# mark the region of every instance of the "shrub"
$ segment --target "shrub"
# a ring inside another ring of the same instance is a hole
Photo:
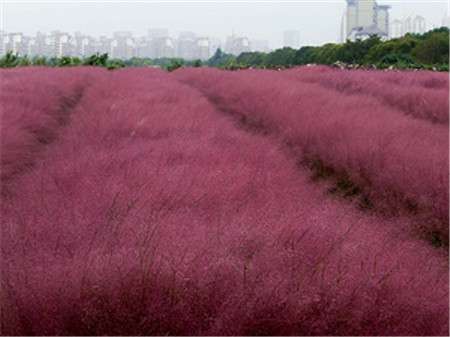
[[[182,67],[183,65],[183,63],[179,60],[175,60],[177,59],[173,60],[172,60],[170,64],[166,67],[167,71],[171,72],[177,69]]]
[[[108,63],[108,53],[102,54],[97,53],[83,60],[83,65],[94,66],[98,66],[107,67]]]

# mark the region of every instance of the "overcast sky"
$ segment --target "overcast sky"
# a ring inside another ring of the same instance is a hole
[[[58,30],[73,32],[78,31],[96,36],[101,35],[110,35],[113,31],[128,30],[137,35],[144,35],[149,28],[168,28],[170,33],[175,36],[181,31],[191,31],[204,35],[222,38],[232,33],[243,34],[251,38],[268,39],[272,48],[279,47],[282,42],[282,31],[292,29],[301,30],[301,45],[315,45],[339,41],[341,18],[346,6],[344,0],[314,1],[290,0],[266,2],[251,0],[212,1],[202,0],[191,1],[187,0],[152,1],[136,0],[118,2],[110,1],[57,1],[47,0],[46,2],[17,0],[1,1],[3,10],[1,23],[4,30],[11,32],[23,32],[31,35],[38,31],[47,32]],[[421,1],[411,0],[383,1],[379,0],[378,4],[392,5],[391,18],[399,18],[419,14],[427,19],[427,28],[440,25],[444,16],[448,12],[449,0],[427,0]]]

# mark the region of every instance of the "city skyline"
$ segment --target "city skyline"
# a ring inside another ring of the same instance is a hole
[[[111,35],[115,31],[129,31],[134,35],[143,36],[149,28],[166,27],[175,36],[184,31],[191,31],[197,34],[223,40],[234,33],[239,36],[246,36],[254,40],[267,41],[272,50],[283,46],[283,32],[289,30],[300,31],[301,45],[319,45],[330,42],[340,42],[341,19],[346,7],[346,0],[326,3],[322,2],[312,5],[305,2],[291,3],[234,3],[230,4],[218,3],[170,3],[166,4],[156,3],[85,3],[39,3],[33,0],[26,3],[4,3],[1,24],[3,30],[10,32],[22,32],[27,35],[35,35],[38,31],[47,33],[57,29],[72,34],[78,31],[83,34],[92,36]],[[447,9],[447,1],[429,3],[382,1],[378,1],[380,5],[388,5],[392,7],[390,11],[391,22],[396,19],[402,20],[407,17],[419,15],[425,18],[428,25],[427,29],[440,26]]]
[[[185,31],[173,36],[167,28],[154,28],[148,30],[145,36],[135,36],[131,31],[117,31],[108,36],[94,36],[83,34],[79,32],[72,33],[55,30],[48,33],[44,32],[39,32],[34,35],[27,35],[20,32],[12,32],[0,31],[0,56],[9,51],[20,55],[54,57],[70,56],[85,57],[97,53],[106,53],[113,58],[128,59],[133,57],[150,58],[178,57],[188,60],[205,60],[209,58],[220,48],[227,53],[237,55],[246,52],[270,52],[268,40],[253,39],[249,37],[233,34],[223,40],[211,37],[198,35],[194,32]],[[287,40],[286,46],[297,48],[298,47]],[[294,31],[286,31],[285,34]]]

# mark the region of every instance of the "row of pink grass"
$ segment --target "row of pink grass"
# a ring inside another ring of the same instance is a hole
[[[1,312],[2,334],[43,335],[163,335],[445,335],[448,331],[448,259],[443,254],[409,235],[406,222],[362,214],[352,207],[324,196],[320,187],[310,183],[307,173],[298,169],[295,158],[287,157],[274,139],[240,130],[197,90],[181,84],[171,76],[156,70],[125,70],[110,72],[90,69],[91,76],[84,79],[85,92],[71,112],[70,123],[58,132],[58,137],[43,148],[33,167],[12,179],[12,193],[2,197],[2,271]],[[46,81],[29,76],[29,87],[52,89],[65,76],[80,78],[84,70],[48,72]],[[22,125],[39,123],[33,114],[25,114]],[[5,104],[4,115],[17,114],[18,106]],[[27,139],[27,131],[19,129],[17,137]],[[31,156],[27,147],[21,147],[21,156]],[[6,138],[1,150],[7,152],[10,144]],[[29,88],[22,95],[35,95]],[[195,76],[212,75],[199,72]]]
[[[291,72],[255,71],[228,72],[212,69],[186,69],[175,73],[176,78],[199,89],[218,105],[254,126],[275,135],[294,149],[300,158],[310,157],[318,158],[338,170],[347,172],[355,183],[365,188],[367,194],[383,208],[395,208],[401,214],[405,203],[414,202],[427,212],[424,226],[446,235],[448,219],[448,147],[449,143],[448,126],[433,124],[398,113],[387,105],[374,98],[363,95],[344,95],[324,88],[317,84],[299,82],[291,78]],[[296,70],[301,78],[303,70],[307,74],[311,71],[307,67]]]
[[[355,95],[365,95],[376,98],[383,103],[407,115],[440,124],[448,125],[449,119],[449,84],[448,73],[422,71],[418,72],[405,71],[399,72],[359,71],[344,71],[326,67],[315,67],[307,68],[301,67],[288,72],[290,76],[307,83],[316,83],[344,94]]]
[[[0,112],[2,141],[1,146],[1,177],[2,187],[6,189],[9,179],[16,174],[18,174],[32,165],[40,150],[45,143],[53,141],[57,135],[60,129],[70,116],[61,111],[80,86],[87,74],[86,70],[69,71],[61,72],[53,69],[39,68],[14,70],[2,71],[0,85],[0,101],[2,105]]]

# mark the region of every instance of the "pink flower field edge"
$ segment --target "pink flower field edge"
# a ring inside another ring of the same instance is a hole
[[[231,73],[208,70],[179,70],[171,74],[155,69],[130,69],[110,71],[91,68],[59,69],[34,68],[0,72],[2,87],[1,151],[2,187],[8,191],[1,194],[1,335],[449,335],[448,253],[417,237],[411,226],[415,217],[430,220],[425,225],[442,224],[448,211],[448,192],[438,183],[448,183],[448,127],[395,112],[375,98],[347,96],[313,83],[305,84],[285,73],[259,71]],[[400,198],[412,198],[422,207],[415,213],[387,215],[357,207],[345,199],[329,194],[321,181],[312,180],[310,168],[298,162],[313,157],[347,173],[360,184],[369,181],[364,190],[379,209],[384,197],[400,207]],[[393,199],[390,189],[402,196]]]

